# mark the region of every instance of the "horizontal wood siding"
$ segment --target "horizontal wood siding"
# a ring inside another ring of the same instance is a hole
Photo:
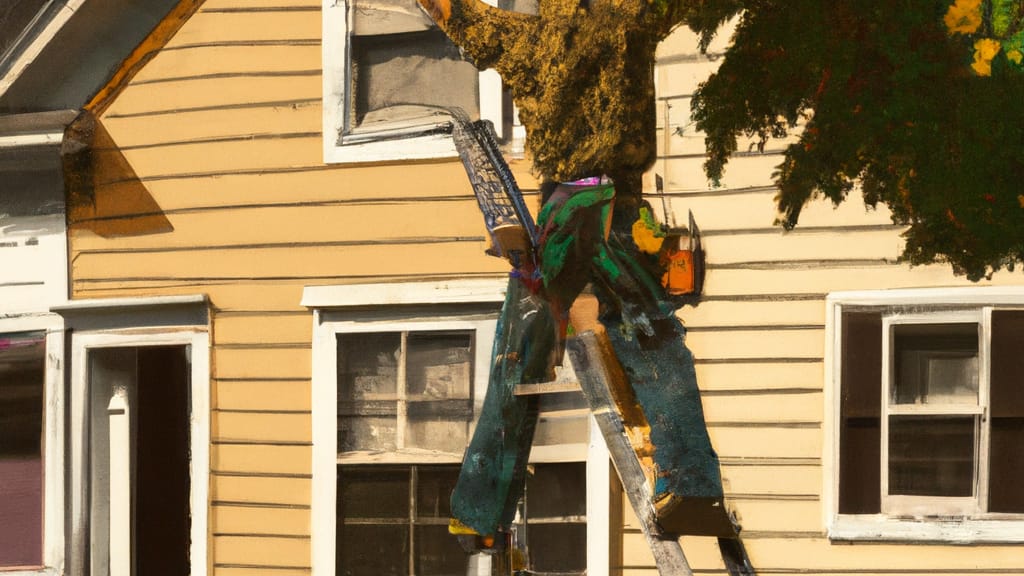
[[[659,158],[652,171],[665,177],[664,198],[649,197],[657,215],[684,225],[687,211],[692,211],[703,234],[708,264],[704,298],[698,306],[679,311],[688,330],[687,345],[693,350],[710,435],[721,460],[726,497],[743,527],[744,542],[758,574],[1024,574],[1024,557],[1018,546],[964,546],[876,544],[832,544],[826,537],[822,511],[824,415],[825,296],[839,290],[971,285],[942,266],[911,267],[897,261],[903,240],[886,207],[868,208],[854,195],[838,208],[821,199],[806,206],[797,229],[787,233],[773,223],[777,217],[771,175],[786,145],[796,138],[769,142],[761,153],[753,141],[742,141],[720,184],[710,183],[703,173],[703,137],[689,122],[690,99],[699,82],[716,68],[729,34],[720,34],[705,57],[696,51],[696,37],[680,28],[659,49]],[[623,576],[654,576],[657,572],[634,515],[625,505]],[[726,574],[714,539],[684,537],[681,542],[696,574]],[[983,284],[1024,284],[1020,275],[1003,273]]]
[[[484,254],[486,233],[461,163],[454,159],[408,163],[325,165],[322,160],[320,0],[209,0],[133,79],[99,119],[110,139],[97,150],[104,163],[93,172],[95,202],[74,207],[70,232],[73,297],[82,298],[207,293],[212,304],[211,522],[211,562],[214,576],[310,573],[311,411],[311,364],[312,312],[299,305],[305,285],[499,276],[507,265]],[[522,186],[535,203],[537,186],[525,162],[512,163]]]
[[[74,298],[207,293],[213,306],[211,498],[212,562],[215,576],[262,574],[289,576],[309,573],[311,456],[310,401],[312,314],[298,304],[307,285],[500,276],[506,264],[484,255],[485,233],[461,165],[455,160],[334,166],[322,163],[321,122],[320,0],[209,0],[139,73],[100,119],[129,171],[97,171],[95,206],[74,210],[69,234]],[[867,209],[856,198],[837,208],[820,201],[805,208],[799,228],[786,234],[772,224],[776,217],[770,175],[786,142],[768,144],[762,153],[753,142],[744,142],[718,186],[702,175],[703,141],[688,120],[690,96],[717,62],[696,53],[694,37],[682,29],[665,41],[659,53],[659,157],[653,171],[665,176],[665,198],[649,198],[659,216],[663,206],[682,224],[691,209],[703,231],[708,260],[706,296],[698,307],[681,310],[705,402],[710,434],[721,457],[727,496],[740,518],[753,563],[760,574],[1007,574],[1024,572],[1024,560],[1018,548],[831,544],[824,536],[821,507],[825,295],[836,290],[969,284],[941,266],[911,268],[897,261],[902,241],[885,208]],[[623,575],[654,575],[653,564],[631,512],[625,510]],[[684,547],[698,574],[724,573],[714,541],[702,538],[683,538]],[[528,164],[519,160],[512,164],[532,203],[538,198]],[[992,283],[1021,284],[1019,275],[1001,274]],[[722,52],[727,33],[711,44],[712,55]],[[131,194],[133,202],[103,202]]]

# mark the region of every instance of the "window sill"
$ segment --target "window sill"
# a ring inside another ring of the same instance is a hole
[[[451,136],[447,134],[426,134],[418,136],[405,138],[372,140],[374,139],[345,137],[339,142],[332,142],[325,138],[324,161],[328,164],[384,162],[395,162],[399,161],[456,158],[458,154]]]
[[[829,540],[835,541],[947,543],[952,544],[1015,544],[1024,543],[1024,517],[1015,515],[1002,519],[906,519],[875,515],[842,515],[834,518],[828,531]]]

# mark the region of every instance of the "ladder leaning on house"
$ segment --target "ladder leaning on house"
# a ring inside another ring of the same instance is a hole
[[[639,456],[643,451],[643,442],[631,427],[628,404],[618,392],[629,388],[629,384],[601,323],[597,321],[597,302],[592,296],[580,296],[569,314],[576,334],[567,342],[567,351],[584,394],[608,448],[610,456],[652,552],[659,572],[663,576],[692,576],[691,570],[679,542],[679,534],[667,534],[658,523],[656,506],[652,499],[650,468],[646,470]],[[509,249],[502,241],[517,243],[525,240],[537,248],[537,230],[516,183],[498,148],[493,127],[488,121],[471,122],[462,110],[450,109],[453,136],[493,241],[492,249],[499,252]],[[721,510],[717,518],[726,518],[727,527],[716,530],[724,564],[731,576],[752,576],[754,572],[739,536],[739,528],[727,511]],[[544,386],[530,385],[517,390],[517,394],[542,393]]]

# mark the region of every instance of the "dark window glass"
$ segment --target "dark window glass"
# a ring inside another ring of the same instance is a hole
[[[1024,513],[1024,491],[1021,487],[1021,481],[1024,477],[1024,311],[997,311],[992,313],[991,370],[991,416],[990,427],[989,512]]]
[[[532,473],[528,476],[525,497],[526,526],[517,537],[520,542],[524,540],[530,567],[536,573],[582,574],[586,572],[587,531],[586,518],[586,464],[579,462],[566,463],[548,463],[532,465]]]
[[[449,498],[459,473],[459,465],[376,466],[372,465],[338,466],[337,545],[336,552],[337,574],[346,576],[409,575],[410,565],[415,576],[465,576],[470,558],[460,547],[456,538],[448,533]]]
[[[881,314],[877,312],[843,312],[841,389],[840,456],[839,473],[840,477],[839,512],[845,514],[872,514],[880,512],[881,409],[882,347]]]
[[[898,495],[958,497],[971,497],[974,493],[974,481],[977,421],[974,416],[892,416],[889,420],[889,494]]]
[[[0,334],[0,567],[17,566],[37,566],[42,564],[43,461],[42,448],[45,364],[45,335],[41,333],[25,334]]]

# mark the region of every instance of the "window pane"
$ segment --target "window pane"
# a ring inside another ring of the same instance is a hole
[[[586,570],[586,531],[587,527],[585,523],[557,523],[553,524],[531,524],[528,529],[530,563],[533,571],[541,573],[547,572],[584,574]]]
[[[450,499],[459,474],[459,465],[449,466],[419,466],[417,472],[416,505],[416,518],[440,518],[447,519],[450,515]]]
[[[889,495],[969,497],[974,494],[975,453],[977,424],[975,416],[891,416],[889,422]]]
[[[339,519],[395,518],[408,519],[410,510],[409,501],[409,489],[410,473],[408,467],[362,466],[339,466],[337,491]]]
[[[398,363],[400,358],[401,337],[400,333],[369,333],[365,334],[338,334],[337,339],[338,377],[338,451],[343,452],[361,450],[395,450],[397,446]]]
[[[42,479],[43,473],[41,443],[43,424],[43,398],[45,366],[45,342],[43,333],[0,335],[0,566],[34,566],[42,564]]]
[[[409,529],[407,525],[343,524],[339,522],[337,533],[337,543],[336,574],[340,576],[408,576],[409,546]]]
[[[407,368],[408,392],[410,396],[421,396],[432,399],[449,398],[470,399],[473,341],[472,332],[413,332],[408,335],[408,364]]]
[[[394,398],[397,393],[397,370],[400,357],[401,335],[397,333],[354,333],[337,335],[338,379],[338,388],[339,400]]]
[[[407,336],[407,359],[406,374],[408,399],[405,447],[432,450],[458,454],[463,452],[468,441],[469,424],[472,419],[471,386],[473,339],[471,331],[455,332],[413,332]]]
[[[533,465],[533,474],[527,477],[527,518],[545,518],[586,515],[586,467],[584,463],[572,462],[570,463],[549,463]]]
[[[353,97],[351,104],[351,126],[361,128],[382,128],[381,124],[400,124],[414,126],[426,119],[428,124],[438,111],[414,106],[423,105],[446,107],[459,106],[475,117],[479,110],[476,68],[462,57],[459,50],[419,9],[414,0],[375,0],[358,2],[354,8],[350,41]]]
[[[931,404],[976,403],[978,396],[978,324],[914,324],[894,326],[895,381],[891,391],[891,402],[898,404]]]
[[[881,409],[882,401],[881,365],[882,357],[882,326],[880,312],[843,312],[842,340],[840,463],[839,512],[845,514],[870,514],[880,512]]]
[[[992,313],[991,406],[989,493],[989,503],[988,508],[989,512],[1024,513],[1024,492],[1021,488],[1021,480],[1024,476],[1024,452],[1021,448],[1024,444],[1024,310],[997,310]]]
[[[440,525],[419,525],[414,527],[415,543],[414,567],[416,576],[466,576],[468,572],[469,555],[461,548],[456,538],[448,532],[447,524]]]

